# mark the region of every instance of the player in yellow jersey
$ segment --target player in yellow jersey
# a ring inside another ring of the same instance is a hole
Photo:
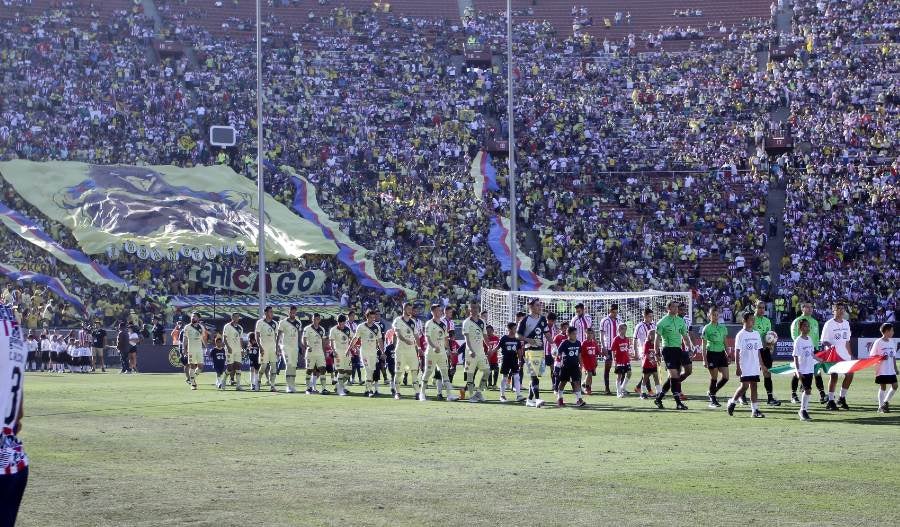
[[[394,370],[392,374],[392,387],[395,399],[400,399],[399,387],[396,380],[403,374],[409,373],[413,379],[414,394],[418,397],[419,387],[419,379],[421,375],[417,353],[416,321],[413,317],[413,305],[408,302],[403,305],[402,315],[395,318],[392,324],[395,335],[395,347]]]
[[[233,375],[236,383],[236,390],[240,391],[243,390],[241,379],[241,366],[243,358],[243,329],[240,323],[240,313],[233,313],[231,316],[231,322],[226,324],[223,329],[224,342],[227,354],[227,366],[229,374]]]
[[[444,311],[441,305],[435,304],[431,306],[432,318],[426,322],[424,330],[426,339],[426,345],[425,364],[421,379],[419,400],[426,401],[426,388],[428,381],[434,374],[436,369],[441,375],[441,380],[436,381],[439,400],[444,398],[442,391],[445,387],[448,392],[447,399],[451,401],[457,400],[458,398],[449,379],[449,364],[447,352],[448,333],[443,318]]]
[[[462,322],[462,333],[466,344],[465,363],[465,370],[466,390],[469,394],[469,402],[485,402],[483,393],[487,388],[487,381],[490,369],[485,351],[484,339],[485,323],[480,316],[480,305],[473,301],[468,304],[469,316]],[[480,371],[481,376],[479,387],[475,390],[475,374]]]
[[[374,309],[368,309],[365,314],[365,323],[358,325],[356,331],[350,345],[352,345],[359,341],[360,349],[360,359],[362,366],[365,370],[366,379],[365,384],[367,397],[373,397],[379,395],[377,385],[373,380],[373,375],[378,365],[379,356],[383,353],[383,338],[380,326],[377,321],[379,313]]]
[[[289,316],[279,321],[277,328],[277,341],[279,344],[281,353],[284,358],[285,364],[286,393],[295,393],[296,389],[295,385],[296,373],[299,358],[300,346],[300,335],[302,324],[296,317],[297,311],[297,307],[293,305],[289,307]]]
[[[321,316],[316,312],[313,316],[311,324],[305,327],[302,333],[302,343],[306,352],[307,394],[317,393],[328,394],[326,387],[326,370],[325,355],[324,351],[326,334],[324,328],[320,326]],[[317,380],[321,382],[321,391],[316,389]]]
[[[337,382],[335,387],[339,396],[347,396],[346,383],[350,380],[350,376],[352,371],[352,358],[350,352],[351,330],[347,324],[347,316],[342,314],[337,317],[337,325],[332,328],[329,333],[330,345],[334,355],[334,368]]]
[[[188,362],[189,378],[192,390],[197,390],[197,380],[203,366],[205,349],[208,339],[208,333],[205,327],[202,323],[198,313],[194,312],[191,316],[191,323],[183,329],[184,336],[183,336],[186,354]]]
[[[270,388],[271,393],[276,391],[275,384],[277,376],[277,343],[276,339],[277,331],[277,324],[273,318],[272,306],[267,306],[264,311],[264,317],[260,319],[256,322],[255,329],[256,338],[260,349],[260,374],[266,375]],[[257,390],[261,381],[257,379]]]

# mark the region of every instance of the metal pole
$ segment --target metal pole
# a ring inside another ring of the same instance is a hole
[[[519,267],[516,228],[515,153],[514,115],[513,102],[513,58],[512,35],[512,17],[511,0],[507,0],[507,81],[508,87],[507,102],[508,124],[508,177],[509,195],[510,247],[512,264],[511,268],[510,291],[518,291],[518,271]]]
[[[262,60],[261,37],[261,0],[256,0],[256,59],[257,81],[256,93],[257,115],[257,185],[259,218],[258,223],[258,276],[259,318],[263,318],[266,301],[266,290],[265,239],[265,221],[264,200],[265,194],[263,178],[263,167],[262,96]]]

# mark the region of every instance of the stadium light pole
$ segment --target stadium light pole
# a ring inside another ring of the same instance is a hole
[[[516,233],[516,202],[515,179],[515,145],[513,99],[513,58],[512,35],[512,11],[511,0],[507,0],[507,82],[508,86],[507,101],[508,125],[508,170],[510,234],[511,268],[510,291],[518,291],[518,270],[519,266]],[[512,300],[509,304],[514,311]]]
[[[256,62],[257,84],[256,90],[257,136],[257,185],[259,218],[258,219],[258,275],[257,279],[259,300],[258,312],[259,318],[263,318],[266,300],[265,259],[265,225],[263,167],[262,162],[263,156],[262,141],[263,143],[262,120],[262,71],[261,38],[261,0],[256,0]]]

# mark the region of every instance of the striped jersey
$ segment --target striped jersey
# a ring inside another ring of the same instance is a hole
[[[606,316],[601,320],[600,327],[600,341],[604,350],[611,350],[613,341],[617,335],[617,328],[619,321],[617,317]]]
[[[28,460],[21,443],[16,434],[20,428],[24,376],[27,350],[22,338],[22,332],[9,305],[1,305],[0,310],[0,416],[2,427],[0,434],[0,475],[10,475],[25,469],[28,465]]]
[[[587,340],[587,335],[586,333],[588,329],[592,328],[592,318],[586,314],[579,316],[577,314],[570,320],[570,327],[576,328],[577,332],[577,340],[583,343]]]

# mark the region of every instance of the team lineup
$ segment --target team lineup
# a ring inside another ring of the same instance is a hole
[[[593,382],[603,361],[603,394],[624,397],[633,392],[664,410],[666,395],[671,392],[676,410],[687,410],[681,384],[693,373],[693,345],[682,303],[669,301],[665,315],[654,321],[654,311],[646,307],[630,338],[627,334],[628,324],[618,318],[618,306],[613,303],[595,331],[592,319],[580,302],[571,321],[557,322],[556,313],[545,313],[540,299],[531,299],[527,312],[519,312],[499,336],[478,302],[470,302],[461,326],[461,342],[456,341],[452,308],[432,304],[430,317],[423,325],[415,306],[409,302],[387,328],[378,311],[370,308],[358,322],[352,310],[337,317],[337,323],[327,332],[318,313],[304,326],[292,305],[287,316],[276,322],[269,306],[250,332],[245,332],[236,313],[219,334],[212,337],[196,312],[183,328],[179,323],[172,332],[173,342],[179,343],[186,382],[196,391],[207,350],[215,371],[217,389],[224,390],[229,383],[243,391],[241,365],[249,362],[251,391],[259,391],[264,383],[274,393],[279,372],[284,371],[285,393],[296,393],[297,369],[306,369],[305,393],[347,395],[355,377],[368,397],[379,397],[379,382],[390,386],[391,397],[400,399],[406,386],[411,388],[410,396],[419,401],[429,400],[428,388],[433,385],[437,400],[485,402],[487,389],[499,387],[499,402],[524,402],[527,407],[542,407],[541,380],[549,374],[556,406],[565,406],[566,387],[574,394],[576,407],[586,406],[584,395],[593,395]],[[809,404],[814,382],[826,411],[849,410],[847,396],[855,374],[828,374],[827,386],[820,367],[822,349],[829,348],[842,360],[851,360],[850,331],[843,304],[835,303],[832,317],[820,328],[809,303],[791,324],[792,356],[791,403],[800,405],[798,417],[810,421]],[[752,418],[766,417],[759,409],[758,384],[762,382],[768,406],[781,406],[772,385],[773,351],[778,338],[761,302],[741,316],[743,324],[734,341],[734,363],[738,386],[725,405],[730,416],[738,405],[749,406]],[[718,308],[712,306],[699,336],[703,366],[709,371],[708,408],[721,408],[719,394],[729,380],[730,359],[726,350],[727,327],[719,322]],[[876,366],[878,412],[891,412],[889,403],[897,389],[896,347],[891,343],[893,327],[885,323],[869,355],[882,357]],[[641,370],[632,388],[632,360],[638,360]],[[462,385],[455,389],[453,381],[458,369],[463,369]],[[659,365],[663,364],[667,379],[660,385]],[[611,375],[615,392],[610,390]]]

